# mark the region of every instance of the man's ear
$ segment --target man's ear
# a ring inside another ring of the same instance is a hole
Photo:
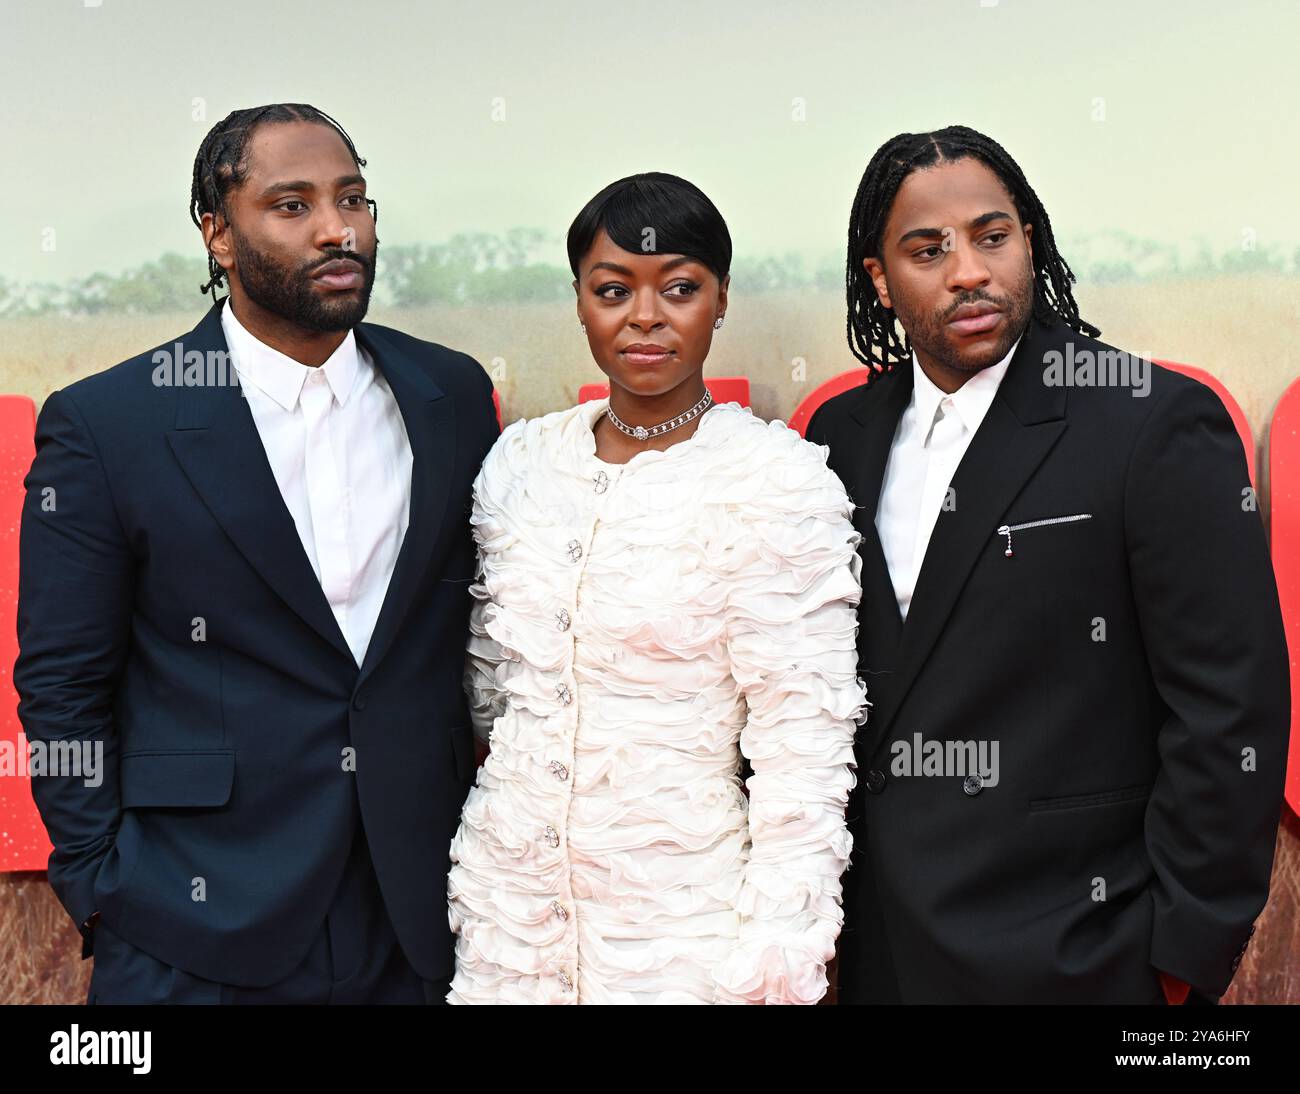
[[[227,273],[233,268],[234,262],[227,219],[220,213],[203,213],[200,222],[206,250]]]
[[[887,281],[883,264],[877,259],[872,257],[868,257],[863,260],[864,268],[871,279],[882,304],[886,309],[892,309]]]
[[[1031,268],[1033,264],[1033,257],[1031,237],[1033,224],[1024,224],[1024,235],[1027,249],[1029,250]]]

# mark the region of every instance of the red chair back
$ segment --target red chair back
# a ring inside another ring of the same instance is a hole
[[[865,384],[869,370],[863,367],[849,370],[835,376],[821,384],[805,397],[788,420],[787,425],[798,432],[801,436],[805,436],[808,423],[815,411],[829,399],[850,389]]]
[[[1296,381],[1286,391],[1277,405],[1269,430],[1268,461],[1270,492],[1270,535],[1272,556],[1290,654],[1292,702],[1290,749],[1285,789],[1286,800],[1295,813],[1300,814],[1300,726],[1296,723],[1300,708],[1300,550],[1300,381]]]
[[[18,653],[16,630],[19,532],[24,493],[23,481],[34,458],[35,405],[26,396],[0,395],[0,679],[0,749],[6,754],[0,763],[21,763],[22,775],[6,773],[0,780],[0,871],[45,870],[51,847],[31,793],[27,772],[27,741],[17,717],[17,695],[12,684],[12,669]]]

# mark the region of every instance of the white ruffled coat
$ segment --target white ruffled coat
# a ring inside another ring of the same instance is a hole
[[[860,564],[850,502],[821,448],[733,403],[713,406],[690,438],[616,466],[597,459],[592,427],[608,403],[602,399],[508,426],[488,456],[474,485],[472,520],[479,553],[465,681],[478,737],[491,743],[450,850],[449,920],[458,937],[450,1003],[814,1003],[822,997],[842,920],[840,877],[852,845],[843,814],[855,779],[852,744],[868,703],[855,667]],[[752,763],[747,799],[740,780],[741,753]]]

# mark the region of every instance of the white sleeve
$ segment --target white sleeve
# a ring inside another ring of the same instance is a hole
[[[507,658],[498,642],[487,632],[486,623],[494,609],[485,585],[477,583],[470,586],[470,592],[474,599],[471,609],[464,675],[464,689],[468,699],[475,737],[488,745],[495,719],[505,713],[507,692],[498,685],[498,668]]]
[[[824,448],[819,457],[795,460],[798,489],[766,500],[762,515],[748,521],[727,603],[727,632],[732,671],[749,708],[739,747],[754,771],[748,782],[750,851],[740,898],[741,927],[738,945],[714,971],[716,1003],[817,1003],[828,989],[826,973],[843,921],[841,875],[848,865],[852,841],[845,819],[848,796],[856,782],[853,747],[856,728],[867,716],[866,690],[857,675],[857,607],[861,598],[859,534],[851,524],[852,507],[838,479],[825,466]],[[791,467],[781,470],[788,486]]]
[[[513,658],[488,631],[499,610],[491,591],[499,585],[499,563],[503,545],[511,538],[504,532],[496,488],[509,479],[509,465],[505,457],[511,445],[517,442],[524,423],[521,419],[506,429],[486,458],[472,487],[471,522],[476,548],[476,577],[468,588],[472,599],[463,680],[464,690],[468,700],[475,738],[488,745],[495,720],[505,713],[508,693],[503,686],[506,670],[501,666]]]

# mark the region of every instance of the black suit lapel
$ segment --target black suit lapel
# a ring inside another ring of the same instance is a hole
[[[231,368],[231,385],[183,387],[179,390],[175,427],[166,436],[188,479],[232,542],[284,603],[354,664],[353,656],[301,543],[295,523],[281,495],[252,416]],[[363,677],[373,670],[396,634],[429,563],[449,497],[455,438],[451,402],[420,367],[405,357],[376,329],[363,323],[354,329],[358,343],[370,353],[388,384],[403,417],[413,457],[411,497],[407,529],[362,668]],[[182,343],[185,352],[228,352],[217,303]]]
[[[405,423],[413,459],[409,519],[394,570],[361,668],[361,680],[371,674],[395,637],[428,568],[444,522],[455,461],[456,426],[453,403],[421,367],[395,350],[381,330],[363,323],[356,328],[357,341],[370,353],[389,385]]]
[[[896,649],[903,625],[882,545],[875,522],[885,471],[898,422],[911,397],[913,381],[910,363],[875,381],[879,388],[868,392],[851,413],[864,432],[862,439],[850,447],[856,458],[846,477],[850,496],[854,502],[854,524],[862,536],[860,550],[863,560],[863,639],[869,639],[874,649]]]
[[[166,437],[191,485],[236,547],[286,605],[350,660],[352,655],[305,552],[292,517],[283,500],[249,408],[230,363],[227,384],[179,388],[175,426]],[[222,301],[215,305],[181,343],[184,352],[199,351],[206,362],[210,353],[229,353],[220,319]]]
[[[986,415],[964,455],[952,481],[954,507],[939,512],[918,577],[903,630],[892,680],[884,695],[883,709],[872,709],[880,743],[937,640],[980,553],[990,549],[1006,510],[1065,430],[1066,389],[1043,384],[1044,353],[1060,346],[1074,334],[1061,322],[1048,327],[1031,320]]]

